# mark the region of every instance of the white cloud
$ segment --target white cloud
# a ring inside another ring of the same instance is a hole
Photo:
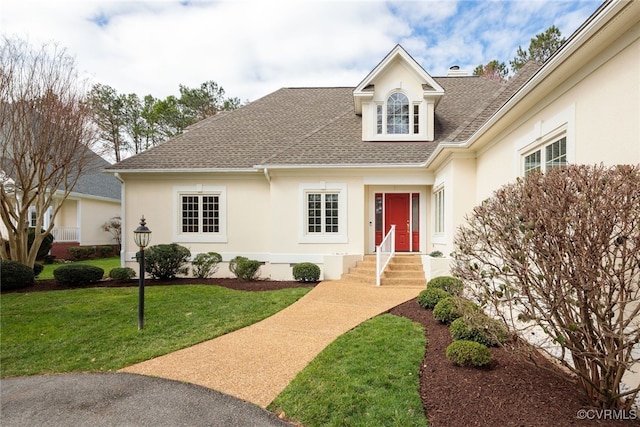
[[[282,86],[355,86],[398,42],[433,75],[444,75],[450,65],[457,64],[469,69],[496,58],[508,64],[519,45],[527,46],[531,37],[555,23],[566,37],[597,8],[599,1],[503,1],[491,2],[421,1],[387,2],[375,0],[359,1],[320,0],[308,1],[194,1],[22,0],[3,0],[0,21],[1,32],[29,38],[33,45],[54,39],[77,58],[79,67],[92,75],[95,81],[112,86],[121,93],[151,94],[159,98],[178,93],[178,85],[197,86],[204,81],[213,80],[226,89],[227,95],[254,100]]]

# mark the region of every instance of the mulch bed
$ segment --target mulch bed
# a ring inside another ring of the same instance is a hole
[[[544,427],[549,426],[612,426],[640,426],[640,420],[615,420],[579,419],[578,411],[590,408],[570,376],[548,364],[547,369],[536,366],[501,348],[491,348],[493,361],[490,367],[483,369],[466,368],[454,366],[445,357],[445,349],[452,340],[448,328],[434,319],[431,311],[422,309],[415,298],[390,310],[391,314],[406,317],[423,325],[427,339],[427,346],[420,372],[420,392],[426,416],[431,427],[498,426]],[[171,281],[145,280],[145,287],[184,284],[201,284],[222,286],[237,290],[262,291],[314,285],[315,283],[303,283],[292,281],[263,281],[243,282],[236,279],[176,279]],[[54,280],[40,280],[32,287],[11,292],[31,292],[70,289],[56,284]],[[105,281],[89,286],[112,287],[137,286],[138,282],[134,280],[126,282]]]

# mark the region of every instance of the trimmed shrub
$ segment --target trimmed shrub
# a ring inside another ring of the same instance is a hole
[[[484,345],[477,342],[464,340],[461,340],[452,342],[446,349],[446,358],[453,363],[460,366],[466,366],[479,367],[484,366],[490,363],[492,359],[489,349]]]
[[[450,331],[451,335],[454,340],[463,340],[474,341],[487,346],[496,346],[507,341],[508,337],[508,332],[505,327],[500,321],[491,318],[480,312],[474,315],[461,317],[453,321],[450,326]]]
[[[247,281],[252,281],[258,278],[258,271],[261,265],[260,261],[253,260],[249,260],[247,257],[238,256],[229,261],[229,268],[232,273],[240,280]]]
[[[113,255],[114,255],[114,247],[111,245],[104,245],[96,247],[96,251],[100,257],[109,257]]]
[[[440,258],[444,256],[442,252],[437,250],[430,253],[429,252],[429,256],[437,258]]]
[[[31,286],[34,284],[35,278],[34,270],[25,265],[13,260],[0,260],[0,290],[6,290],[19,289]]]
[[[43,271],[44,267],[44,265],[39,263],[34,263],[33,269],[34,273],[35,278],[36,277]]]
[[[128,267],[118,268],[113,268],[109,273],[109,277],[114,280],[119,281],[124,281],[132,279],[136,276],[136,272],[132,268]]]
[[[48,254],[43,257],[43,263],[49,265],[54,263],[56,257],[57,256]]]
[[[36,257],[39,260],[44,258],[50,251],[54,240],[54,236],[50,233],[45,235],[45,236],[38,250]],[[35,228],[31,227],[28,231],[28,248],[30,249],[35,239]]]
[[[428,309],[433,309],[439,301],[452,295],[442,289],[436,288],[428,288],[420,292],[417,299],[418,304],[423,308]]]
[[[292,270],[293,276],[296,281],[307,282],[318,282],[321,272],[319,267],[315,264],[308,262],[305,262],[294,265]]]
[[[427,288],[434,288],[441,289],[447,292],[452,295],[460,295],[463,290],[463,282],[459,279],[453,277],[447,276],[440,276],[430,280],[427,284]]]
[[[76,246],[72,247],[69,247],[67,250],[72,256],[74,260],[87,260],[95,257],[96,252],[96,248],[93,246]]]
[[[150,274],[153,278],[157,278],[165,280],[174,278],[179,274],[186,275],[188,272],[188,262],[191,254],[189,249],[176,243],[169,244],[161,244],[149,247],[144,251],[145,259],[145,271]],[[139,253],[135,256],[139,259]]]
[[[440,300],[435,306],[433,310],[433,314],[434,318],[442,323],[449,324],[458,318],[463,316],[464,314],[469,313],[478,312],[479,308],[475,303],[460,297],[451,296]]]
[[[104,275],[104,271],[102,268],[90,265],[74,264],[60,266],[52,272],[55,279],[58,284],[65,285],[79,285],[97,282],[101,280]]]
[[[222,256],[215,252],[210,252],[206,253],[201,253],[196,256],[192,262],[192,267],[193,276],[199,278],[207,278],[211,276],[218,270],[219,264],[222,260]]]

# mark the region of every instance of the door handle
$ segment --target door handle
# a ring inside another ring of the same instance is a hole
[[[410,233],[410,223],[408,219],[407,222],[407,233]]]

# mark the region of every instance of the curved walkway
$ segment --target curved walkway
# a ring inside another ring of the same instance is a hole
[[[200,385],[247,401],[265,408],[314,357],[336,338],[364,321],[417,296],[424,287],[399,287],[393,286],[379,287],[354,282],[338,281],[326,281],[319,284],[297,302],[263,321],[209,341],[125,368],[120,371],[170,379]]]

